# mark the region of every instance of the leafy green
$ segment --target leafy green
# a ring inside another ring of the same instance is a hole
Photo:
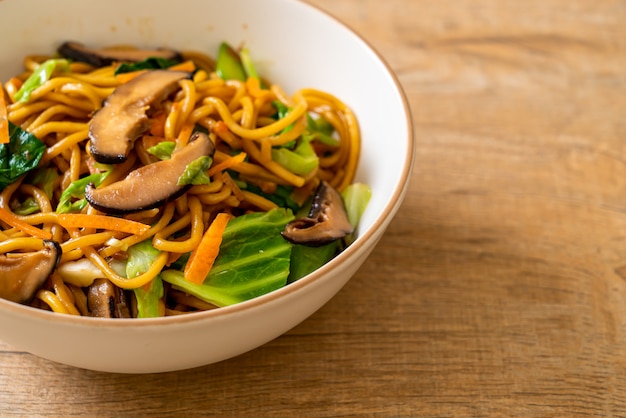
[[[179,63],[179,61],[162,58],[155,57],[151,57],[141,61],[133,63],[123,63],[119,65],[116,69],[114,73],[115,75],[123,73],[138,71],[143,70],[159,69],[163,69],[168,68]]]
[[[308,140],[301,138],[293,151],[286,148],[276,148],[272,149],[272,159],[276,162],[290,171],[296,174],[304,176],[310,173],[319,166],[319,159],[315,151]]]
[[[339,250],[339,239],[328,244],[320,246],[314,247],[302,245],[294,245],[292,249],[291,260],[291,268],[288,280],[289,283],[296,281],[317,269],[325,264],[335,256]]]
[[[56,181],[60,176],[57,170],[53,168],[39,168],[31,172],[26,180],[27,184],[31,184],[36,186],[43,190],[46,195],[48,199],[52,199],[53,193],[54,185]]]
[[[9,132],[10,142],[7,144],[0,144],[0,190],[12,183],[25,174],[36,168],[40,161],[45,151],[45,144],[33,135],[21,129],[20,127],[9,122]]]
[[[30,96],[33,91],[49,80],[55,69],[65,72],[69,72],[69,62],[65,59],[50,59],[40,64],[25,81],[20,89],[15,93],[15,100],[19,102],[27,102],[30,100]]]
[[[370,200],[372,193],[371,188],[367,185],[363,183],[353,183],[346,187],[342,193],[342,197],[350,224],[356,229],[365,210]],[[344,238],[345,245],[351,244],[355,239],[354,233]]]
[[[167,270],[162,273],[163,280],[170,283],[174,286],[207,302],[220,306],[230,305],[254,298],[285,286],[289,273],[292,244],[283,239],[280,233],[288,222],[294,219],[293,213],[286,209],[274,209],[267,212],[250,213],[233,219],[229,222],[224,232],[219,254],[205,282],[201,285],[193,284],[185,280],[182,272],[174,270]]]
[[[366,208],[371,198],[372,192],[370,187],[363,183],[353,183],[345,188],[342,195],[349,221],[353,227],[358,226],[360,219]]]
[[[178,180],[178,186],[187,185],[195,185],[210,184],[210,178],[207,174],[207,171],[212,163],[212,158],[208,156],[202,156],[188,164],[183,173]]]
[[[255,67],[248,48],[244,46],[240,51],[239,55],[242,66],[247,77],[252,78],[259,79],[259,76]]]
[[[216,63],[216,72],[219,77],[225,80],[233,80],[246,81],[246,72],[244,68],[239,55],[236,50],[231,47],[228,43],[222,42],[219,46]]]
[[[171,159],[171,156],[174,151],[176,144],[174,141],[163,141],[147,149],[147,152],[153,155],[161,160],[167,160]]]
[[[285,104],[278,100],[272,101],[272,105],[276,110],[277,112],[275,116],[276,120],[279,120],[287,116],[290,110]],[[296,145],[295,140],[282,145],[281,148],[287,148],[291,149]],[[281,132],[281,134],[287,133],[293,128],[294,124],[293,123],[285,127]]]
[[[338,140],[332,136],[334,129],[333,125],[324,118],[320,117],[316,119],[312,117],[308,112],[307,115],[307,126],[303,137],[309,141],[316,140],[328,146],[337,147],[339,144]]]
[[[23,202],[20,202],[19,206],[12,207],[13,212],[19,215],[23,216],[31,214],[40,211],[40,208],[36,200],[32,196],[28,196]]]
[[[65,213],[79,211],[86,207],[88,203],[85,197],[85,189],[88,184],[93,183],[95,187],[99,186],[109,174],[112,171],[110,170],[99,173],[94,173],[73,182],[64,190],[59,200],[57,207],[57,213]]]
[[[126,265],[126,277],[131,278],[135,277],[146,272],[156,260],[160,254],[160,250],[154,249],[150,238],[128,248],[128,257]],[[163,283],[159,275],[150,283],[148,290],[143,287],[133,289],[137,302],[138,318],[156,317],[161,316],[159,310],[159,302],[162,298],[164,293]]]

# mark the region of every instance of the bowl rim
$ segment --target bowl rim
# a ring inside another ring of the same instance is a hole
[[[393,82],[405,113],[407,132],[407,148],[400,178],[388,202],[369,228],[335,258],[313,272],[299,280],[264,295],[229,306],[182,315],[152,318],[117,318],[113,319],[68,315],[64,315],[0,299],[0,314],[9,313],[19,316],[69,325],[114,328],[138,328],[170,326],[206,321],[257,309],[313,285],[323,279],[326,272],[344,260],[367,250],[365,242],[376,238],[376,234],[390,221],[398,210],[406,193],[414,165],[416,149],[414,128],[410,106],[405,92],[397,76],[381,53],[368,41],[348,24],[321,7],[302,0],[298,0],[301,5],[324,15],[338,25],[343,27],[369,50],[383,66]]]

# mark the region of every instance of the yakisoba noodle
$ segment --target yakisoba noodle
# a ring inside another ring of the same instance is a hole
[[[25,80],[49,57],[29,56],[24,59],[25,72],[5,82],[8,120],[43,141],[47,146],[38,167],[52,167],[58,175],[51,195],[39,187],[24,182],[26,175],[6,187],[0,194],[0,207],[5,215],[0,232],[0,254],[11,254],[41,250],[48,239],[59,243],[62,250],[59,266],[69,262],[89,262],[101,271],[101,276],[119,288],[128,290],[148,286],[161,271],[198,246],[207,229],[219,212],[236,216],[253,211],[268,211],[278,206],[258,189],[270,194],[283,185],[293,189],[291,196],[302,205],[323,180],[340,192],[353,181],[358,160],[360,141],[358,124],[354,114],[341,100],[329,93],[309,88],[298,90],[290,96],[277,84],[252,78],[243,81],[222,79],[215,74],[212,57],[196,52],[182,53],[183,61],[194,63],[193,77],[180,81],[177,90],[156,108],[149,111],[150,129],[136,141],[126,161],[115,165],[100,187],[122,180],[138,166],[152,163],[156,160],[147,150],[149,146],[163,140],[175,141],[176,149],[185,146],[194,128],[204,128],[216,147],[209,173],[210,184],[194,185],[180,197],[161,206],[118,217],[108,216],[88,205],[78,212],[63,214],[56,211],[60,196],[72,183],[99,170],[89,154],[89,124],[93,115],[118,86],[131,77],[115,74],[117,63],[99,68],[80,62],[70,62],[68,71],[57,71],[44,83],[32,92],[27,102],[16,101],[16,95]],[[272,148],[295,140],[303,134],[307,126],[307,114],[315,114],[332,125],[337,142],[336,146],[316,145],[320,166],[305,175],[296,174],[272,159]],[[72,315],[93,315],[87,301],[87,282],[84,287],[78,280],[65,280],[57,268],[29,302],[32,306]],[[125,260],[127,249],[148,239],[160,253],[146,271],[136,277],[126,278],[115,270],[111,260]],[[166,315],[213,308],[211,304],[166,286],[168,303],[162,307],[161,314]],[[95,217],[127,220],[129,225],[81,223],[78,214]],[[21,215],[13,212],[16,204],[27,199],[34,201],[39,209],[31,214]],[[276,100],[290,110],[283,118],[276,119]],[[241,180],[256,186],[253,191],[239,187]]]

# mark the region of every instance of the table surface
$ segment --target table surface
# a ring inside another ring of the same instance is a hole
[[[334,299],[296,328],[268,344],[236,358],[192,370],[156,375],[119,375],[86,371],[45,361],[0,342],[0,415],[96,416],[205,415],[254,416],[543,416],[626,416],[626,2],[622,0],[439,0],[310,0],[352,27],[377,49],[396,72],[412,108],[417,147],[416,163],[406,200],[371,257]]]

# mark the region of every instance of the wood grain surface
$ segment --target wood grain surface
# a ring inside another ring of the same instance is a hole
[[[0,343],[0,416],[252,416],[599,417],[626,416],[626,2],[622,0],[310,0],[356,30],[382,54],[399,77],[412,107],[417,145],[416,165],[406,201],[373,254],[343,290],[317,313],[285,335],[256,350],[224,362],[182,372],[134,376],[89,372],[49,362]]]

